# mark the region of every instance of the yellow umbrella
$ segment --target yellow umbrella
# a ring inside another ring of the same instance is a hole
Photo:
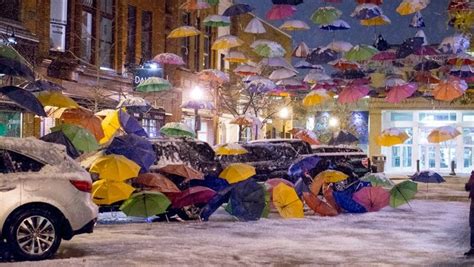
[[[121,125],[119,119],[119,111],[117,110],[112,111],[114,112],[109,112],[101,123],[102,128],[104,133],[104,137],[99,141],[99,144],[104,144],[106,143],[113,138],[115,134],[121,127]]]
[[[38,100],[45,106],[50,106],[62,108],[79,108],[79,105],[72,99],[66,96],[59,92],[53,91],[43,91],[38,94]]]
[[[216,156],[217,155],[240,155],[248,153],[248,152],[244,147],[239,144],[235,143],[231,144],[227,144],[219,146],[215,149]]]
[[[247,179],[255,175],[256,173],[255,169],[254,167],[247,164],[239,163],[233,163],[235,164],[231,164],[227,167],[220,173],[219,177],[224,179],[228,181],[230,184],[235,183],[246,180]]]
[[[403,0],[397,8],[396,11],[401,15],[408,15],[414,13],[423,9],[426,8],[430,1],[431,0]]]
[[[113,109],[105,109],[103,110],[102,110],[98,112],[95,113],[94,115],[95,115],[102,118],[106,117],[109,113],[117,111]]]
[[[181,26],[171,31],[167,38],[177,38],[190,37],[198,35],[201,33],[199,30],[192,26]]]
[[[116,155],[113,154],[100,157],[93,162],[89,171],[95,173],[99,173],[99,178],[112,181],[124,181],[131,178],[137,177],[140,170],[140,166],[136,164],[136,163],[121,155]]]
[[[404,131],[396,128],[388,128],[390,129],[385,129],[377,138],[376,140],[377,144],[381,145],[382,146],[392,146],[400,144],[402,144],[409,138],[408,134]]]
[[[272,193],[273,204],[277,209],[280,215],[284,218],[304,218],[303,203],[299,198],[294,188],[283,183],[281,183],[274,187]]]
[[[461,134],[457,129],[451,126],[443,126],[437,128],[430,132],[430,133],[427,138],[430,143],[439,143],[447,141],[455,138]]]
[[[383,15],[372,18],[364,20],[360,20],[360,24],[364,26],[377,26],[386,25],[391,23],[391,21],[387,16]]]
[[[240,46],[244,44],[244,41],[243,41],[239,38],[236,36],[230,35],[226,35],[218,38],[216,40],[211,47],[213,51],[214,50],[229,49],[231,48]]]
[[[100,180],[93,183],[92,188],[92,198],[94,203],[98,205],[109,205],[119,201],[128,199],[135,189],[131,186],[123,182],[117,182],[105,180]]]
[[[331,97],[327,92],[327,91],[322,89],[318,89],[318,90],[311,91],[311,92],[307,94],[303,100],[303,105],[307,107],[318,105],[330,99]]]
[[[231,63],[244,63],[248,62],[248,58],[246,57],[244,53],[237,51],[232,51],[227,55],[225,56],[224,60]]]
[[[317,175],[314,179],[314,180],[318,179],[322,179],[326,182],[324,183],[336,183],[347,179],[349,176],[339,171],[333,170],[325,170]]]

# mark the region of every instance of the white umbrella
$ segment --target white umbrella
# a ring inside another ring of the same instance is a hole
[[[309,30],[310,28],[304,21],[298,20],[288,20],[290,21],[285,21],[279,28],[283,30],[289,31],[304,30]]]
[[[260,71],[257,67],[246,64],[243,64],[234,69],[234,73],[241,75],[247,76],[250,75],[255,75],[260,73]]]
[[[296,71],[285,58],[281,57],[272,57],[268,58],[263,58],[259,63],[259,65],[263,65],[273,67],[281,67],[286,68],[291,70]]]
[[[428,45],[428,42],[425,34],[423,30],[418,30],[416,34],[415,33],[415,37],[419,37],[423,38],[423,45]]]
[[[280,69],[275,70],[270,74],[269,78],[272,80],[280,80],[293,77],[297,75],[297,72],[284,68],[280,68]]]
[[[309,55],[310,51],[309,47],[307,46],[305,42],[302,42],[293,50],[292,55],[294,57],[305,58]]]
[[[311,83],[316,83],[320,81],[324,81],[331,80],[331,77],[325,73],[320,71],[321,70],[311,70],[306,76],[305,75],[304,82]]]
[[[239,51],[232,51],[227,55],[225,56],[224,60],[231,62],[242,63],[244,63],[248,61],[248,59],[245,55],[245,54]]]
[[[253,18],[247,25],[245,29],[244,28],[244,32],[256,34],[261,34],[266,33],[265,27],[264,26],[262,22],[257,18]]]
[[[347,52],[354,46],[351,43],[343,41],[334,41],[330,43],[325,47],[340,53]]]
[[[469,48],[470,44],[470,42],[468,38],[462,35],[458,34],[444,38],[438,48],[442,53],[449,54],[455,54],[462,53],[466,52]]]

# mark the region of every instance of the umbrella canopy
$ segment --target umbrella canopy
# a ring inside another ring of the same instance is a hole
[[[92,164],[89,171],[93,173],[98,173],[100,179],[103,179],[109,181],[123,182],[124,181],[133,178],[137,176],[140,168],[136,163],[121,155],[105,155],[97,158]]]
[[[260,56],[265,57],[282,57],[284,56],[286,52],[284,48],[278,43],[273,41],[263,40],[258,40],[253,43],[252,43],[251,47],[252,47],[254,52]]]
[[[278,80],[285,79],[293,77],[297,75],[297,72],[290,70],[286,68],[281,68],[275,70],[270,74],[269,79],[274,80]]]
[[[35,77],[33,70],[27,65],[27,64],[16,61],[14,59],[6,58],[1,58],[0,56],[0,74],[2,74],[12,76],[18,76],[30,81],[34,81]]]
[[[449,79],[441,81],[434,89],[433,91],[433,95],[436,100],[447,101],[451,101],[462,96],[468,88],[467,83],[463,80],[454,77],[450,77]]]
[[[346,21],[338,19],[328,24],[324,24],[320,25],[320,29],[330,31],[347,30],[351,28],[349,24]]]
[[[382,187],[365,187],[361,189],[353,194],[353,199],[364,207],[367,211],[371,212],[378,211],[383,208],[389,205],[390,193]]]
[[[318,84],[316,85],[321,86],[321,88],[317,88],[313,87],[313,89],[325,89],[327,88],[323,85],[329,84],[330,87],[334,87],[334,85],[331,80],[331,77],[319,69],[311,69],[304,79],[304,82],[314,84]]]
[[[405,84],[391,87],[386,97],[386,101],[390,103],[398,103],[408,98],[413,95],[416,91],[418,87],[415,83],[407,83]]]
[[[216,148],[215,151],[216,155],[240,155],[248,153],[248,151],[241,145],[237,143],[230,143],[222,145],[221,145]]]
[[[331,97],[326,90],[322,89],[320,89],[312,91],[305,96],[302,103],[303,103],[304,106],[308,107],[318,105],[325,102],[330,99],[331,99]]]
[[[421,10],[427,7],[427,6],[430,2],[430,0],[403,0],[400,4],[396,9],[397,12],[401,15],[407,15],[412,14]]]
[[[263,79],[255,80],[250,82],[247,87],[249,92],[254,93],[258,93],[267,92],[272,90],[276,88],[277,86],[274,82],[268,79],[262,78]]]
[[[228,49],[240,46],[244,44],[244,41],[243,41],[239,38],[237,36],[231,35],[225,35],[216,39],[212,46],[212,50],[215,50]]]
[[[446,182],[444,178],[439,174],[435,172],[431,171],[424,171],[416,173],[410,178],[413,181],[417,182],[428,183],[442,183]]]
[[[413,37],[405,40],[396,51],[397,58],[405,58],[416,51],[422,47],[424,42],[424,38],[420,37]]]
[[[334,191],[333,194],[334,199],[337,206],[349,213],[363,213],[367,212],[366,208],[357,202],[352,199],[352,196],[350,192],[340,191],[342,192]]]
[[[381,134],[377,137],[376,141],[378,145],[385,146],[392,146],[400,144],[402,144],[407,140],[409,139],[409,135],[403,130],[396,128],[389,128],[384,130],[383,130]]]
[[[153,58],[153,61],[158,63],[161,64],[180,65],[184,65],[185,63],[181,57],[173,53],[160,53]]]
[[[397,59],[396,54],[396,52],[392,50],[387,50],[385,51],[381,51],[372,56],[372,58],[370,59],[377,61],[392,61]]]
[[[409,200],[413,199],[415,195],[417,192],[417,184],[412,181],[408,180],[400,183],[394,186],[390,191],[390,206],[395,208],[402,205],[407,203],[408,205]]]
[[[201,172],[187,165],[183,164],[169,164],[164,167],[160,168],[160,172],[177,175],[182,177],[186,179],[183,181],[188,181],[194,179],[204,180],[204,174]]]
[[[171,31],[167,38],[179,38],[190,37],[198,35],[201,33],[199,30],[192,26],[181,26]]]
[[[375,47],[367,45],[357,45],[353,47],[344,55],[344,58],[350,61],[362,61],[370,59],[375,55],[378,51]]]
[[[353,46],[351,43],[343,41],[333,41],[326,46],[326,48],[328,48],[339,53],[344,53],[350,51],[350,50]]]
[[[292,56],[295,57],[301,58],[305,58],[309,55],[310,51],[309,47],[304,42],[300,42],[297,47],[296,46],[294,50],[293,49]]]
[[[383,15],[383,13],[382,9],[378,6],[374,4],[360,4],[355,8],[350,17],[354,17],[355,19],[364,20],[370,19]]]
[[[334,60],[338,57],[338,53],[337,52],[326,47],[318,47],[320,48],[313,49],[309,55],[307,56],[306,61],[312,64],[324,64],[330,62]]]
[[[219,175],[219,177],[226,180],[231,184],[240,182],[248,179],[256,174],[255,168],[254,167],[247,164],[239,163],[233,163],[226,167]]]
[[[319,145],[321,144],[318,139],[315,132],[308,130],[305,129],[305,130],[299,132],[295,134],[294,133],[294,137],[304,141],[311,145]]]
[[[118,105],[117,108],[122,108],[122,107],[126,108],[126,110],[131,112],[134,113],[145,113],[149,111],[152,107],[148,101],[141,97],[133,96],[129,96],[129,97],[122,99]]]
[[[198,73],[198,78],[201,80],[211,82],[215,82],[219,84],[221,84],[226,83],[230,81],[229,75],[226,73],[222,71],[215,69],[204,69]]]
[[[245,54],[239,51],[231,51],[225,56],[224,60],[233,63],[244,63],[248,62],[248,58],[245,55]]]
[[[228,17],[235,16],[245,14],[254,10],[254,8],[249,5],[245,4],[234,4],[225,10],[222,15],[225,16],[230,16]]]
[[[354,103],[358,101],[360,99],[364,97],[368,94],[370,90],[368,86],[364,85],[352,85],[354,86],[350,86],[346,87],[341,91],[337,100],[338,102],[343,104]]]
[[[431,84],[435,84],[440,82],[440,80],[436,75],[429,71],[421,71],[415,74],[415,81],[421,83]]]
[[[121,125],[119,117],[119,111],[117,110],[113,110],[109,112],[108,112],[104,119],[102,120],[101,124],[104,134],[104,138],[102,138],[99,142],[100,144],[104,144],[111,140],[117,132],[121,127]]]
[[[229,200],[231,191],[234,188],[231,186],[227,186],[227,187],[217,192],[215,196],[207,202],[207,203],[202,209],[200,215],[201,220],[206,221],[208,221],[210,216],[223,204]]]
[[[3,94],[16,103],[27,110],[40,116],[46,117],[47,115],[42,104],[38,100],[32,93],[19,87],[13,86],[5,86],[0,88],[0,93]]]
[[[286,31],[292,31],[305,30],[309,30],[310,28],[304,21],[300,20],[287,20],[289,21],[285,21],[279,28]]]
[[[230,214],[238,218],[239,220],[246,221],[258,220],[262,216],[265,206],[265,192],[264,188],[252,179],[250,179],[239,183],[234,186],[231,192],[230,197],[229,203],[230,209],[229,208]]]
[[[128,216],[143,217],[147,218],[156,215],[160,214],[165,213],[167,209],[171,203],[169,199],[163,194],[159,192],[140,192],[134,194],[120,206],[120,210],[124,212]]]
[[[122,110],[119,110],[119,118],[120,124],[123,130],[128,134],[135,134],[135,135],[143,137],[148,138],[148,134],[147,133],[135,117],[132,116],[128,113]]]
[[[267,33],[263,24],[260,20],[259,18],[255,17],[249,22],[244,30],[244,32],[255,34],[260,34]]]
[[[100,180],[94,182],[92,186],[92,199],[95,204],[100,205],[110,205],[116,202],[128,199],[135,189],[131,186],[123,182],[118,182],[106,180]]]
[[[379,26],[391,24],[391,20],[386,16],[385,15],[381,15],[370,19],[366,19],[360,20],[360,24],[364,26]]]
[[[243,65],[239,65],[236,69],[235,67],[234,72],[235,73],[242,76],[247,76],[256,75],[260,73],[260,71],[257,67],[246,64],[241,64]]]
[[[96,116],[89,110],[82,108],[75,108],[73,109],[66,109],[61,113],[60,118],[66,123],[78,125],[90,131],[95,137],[98,142],[104,137],[104,132],[101,125],[101,119]]]
[[[353,135],[353,134],[343,130],[341,131],[339,131],[335,136],[331,137],[331,138],[328,144],[331,145],[336,145],[351,144],[359,141],[358,138]]]
[[[424,61],[415,65],[414,70],[421,71],[425,70],[427,71],[437,69],[441,67],[441,66],[437,61],[433,60],[428,60]]]
[[[285,58],[281,57],[272,57],[268,58],[263,58],[259,63],[259,65],[263,65],[271,67],[280,67],[287,68],[287,69],[295,71],[293,67],[291,65]]]
[[[447,141],[455,138],[461,134],[455,127],[449,126],[444,126],[436,128],[435,129],[431,131],[427,138],[430,143],[439,143]]]
[[[223,27],[230,26],[231,22],[229,17],[225,16],[217,15],[208,15],[203,21],[204,25],[211,27]]]
[[[76,125],[70,124],[61,124],[51,128],[52,132],[60,131],[64,133],[68,138],[77,150],[84,152],[91,152],[97,150],[99,147],[97,141],[92,133],[86,129]]]
[[[409,27],[416,28],[421,28],[425,27],[425,23],[423,17],[419,11],[417,11],[411,21],[409,25]]]
[[[240,115],[236,117],[229,123],[234,124],[235,124],[243,126],[251,126],[256,124],[257,123],[256,118],[246,115]]]
[[[281,5],[298,5],[304,2],[302,1],[304,0],[272,0],[272,3],[276,5],[278,4]]]
[[[274,205],[277,209],[280,215],[284,218],[303,218],[304,216],[303,207],[303,203],[298,196],[294,188],[283,183],[279,183],[276,187],[273,188],[272,196],[272,200]]]
[[[142,186],[154,191],[156,191],[164,193],[177,193],[181,192],[175,184],[174,182],[173,182],[165,176],[161,174],[157,173],[143,173],[138,175],[138,177],[134,179],[134,183]]]
[[[45,106],[65,107],[66,108],[78,108],[79,106],[74,100],[69,97],[64,95],[60,92],[56,91],[43,91],[38,94],[38,100]]]
[[[358,70],[361,68],[360,64],[343,59],[337,59],[337,60],[329,62],[327,63],[330,65],[339,70],[345,71],[346,70]]]
[[[350,177],[342,172],[334,170],[326,170],[321,172],[313,179],[320,179],[324,180],[325,183],[335,183],[340,182],[345,180]]]
[[[342,14],[342,12],[334,7],[330,6],[323,6],[325,7],[320,7],[312,14],[311,19],[314,23],[322,25],[327,24],[329,24],[336,20],[340,18]]]
[[[152,144],[146,139],[142,137],[138,136],[134,134],[127,134],[127,135],[115,137],[109,146],[107,147],[106,152],[108,154],[113,154],[122,155],[135,162],[142,168],[141,171],[144,172],[148,171],[151,165],[157,160],[156,153],[153,149]]]
[[[193,130],[183,123],[173,122],[168,122],[170,123],[166,123],[160,130],[160,133],[167,136],[174,137],[190,137],[194,138],[195,134]]]
[[[266,18],[269,20],[281,20],[290,17],[296,12],[296,8],[292,5],[282,4],[283,5],[278,4],[274,4],[271,8],[266,14]]]
[[[215,191],[209,188],[201,186],[195,186],[178,193],[177,195],[172,201],[172,208],[182,208],[186,206],[201,204],[206,204],[216,195]]]
[[[136,91],[141,92],[147,93],[148,92],[156,92],[165,91],[171,88],[171,86],[172,86],[168,80],[162,78],[156,77],[151,77],[142,82],[136,87]]]
[[[66,89],[60,85],[44,79],[39,79],[34,81],[26,83],[26,84],[23,88],[31,92],[50,91],[62,91]]]
[[[212,102],[211,102],[207,100],[190,100],[181,105],[181,108],[194,109],[195,109],[214,110],[215,108]]]
[[[321,161],[321,158],[316,156],[309,156],[311,157],[306,157],[293,163],[289,168],[288,171],[288,175],[291,177],[300,177],[304,175],[306,173],[315,168],[316,168],[317,164]]]
[[[59,131],[55,132],[53,132],[43,136],[39,139],[47,142],[54,143],[63,145],[66,147],[66,151],[69,156],[74,159],[80,156],[80,154],[77,150],[72,143],[63,132]]]
[[[370,182],[373,187],[381,186],[384,187],[390,187],[390,188],[395,185],[394,182],[387,177],[382,173],[368,173],[363,177],[359,180],[366,182]]]
[[[207,9],[211,7],[209,3],[203,0],[188,0],[179,6],[180,9],[183,9],[189,12],[196,10],[198,10]]]

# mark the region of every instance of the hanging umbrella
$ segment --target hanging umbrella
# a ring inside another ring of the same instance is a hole
[[[281,68],[275,70],[270,74],[269,79],[274,80],[279,80],[293,77],[297,75],[297,72],[285,68]]]
[[[337,183],[345,180],[350,177],[342,172],[334,170],[327,170],[320,172],[313,180],[320,179],[324,180],[325,183]]]
[[[441,66],[437,61],[433,60],[428,60],[424,61],[415,65],[414,70],[419,71],[425,70],[426,71],[437,69],[441,67]]]
[[[396,52],[392,50],[388,50],[384,51],[381,51],[372,56],[371,60],[380,61],[392,61],[397,59],[396,54]]]
[[[320,29],[330,31],[347,30],[351,28],[349,24],[346,21],[338,19],[328,24],[324,24],[320,25]]]
[[[359,141],[357,137],[350,133],[346,131],[342,130],[343,131],[339,131],[335,136],[331,137],[331,138],[328,144],[331,145],[338,145],[351,144]]]
[[[358,101],[360,99],[364,97],[369,93],[370,89],[368,86],[362,85],[353,85],[355,86],[350,86],[346,87],[341,91],[337,100],[339,103],[343,104],[354,103]]]
[[[219,84],[221,84],[226,83],[230,81],[230,79],[229,75],[219,70],[215,69],[204,69],[198,73],[198,78],[201,80],[211,82],[215,82]]]
[[[285,21],[279,28],[286,31],[292,31],[305,30],[309,30],[310,28],[304,21],[300,20],[287,20],[289,21]]]
[[[303,0],[272,0],[272,3],[275,5],[298,5],[303,3]]]
[[[124,212],[128,216],[143,217],[147,218],[156,215],[165,213],[171,203],[169,199],[163,194],[159,192],[140,192],[134,194],[120,206],[120,210]]]
[[[77,150],[72,143],[63,132],[59,131],[56,131],[43,136],[39,139],[47,142],[54,143],[63,145],[66,147],[66,151],[69,156],[74,159],[79,157],[81,155],[80,154]]]
[[[442,183],[446,182],[444,178],[439,174],[435,172],[431,171],[423,171],[415,174],[411,177],[410,178],[412,181],[426,183]]]
[[[409,180],[400,183],[394,186],[390,191],[390,206],[394,208],[395,208],[406,203],[408,204],[409,200],[413,199],[415,195],[417,192],[417,185],[416,183]]]
[[[209,15],[203,20],[203,24],[206,26],[213,27],[226,27],[231,25],[231,23],[230,18],[226,16],[216,15]]]
[[[458,78],[463,78],[466,83],[472,83],[472,79],[468,79],[474,77],[474,65],[472,66],[468,65],[465,65],[461,66],[455,66],[450,69],[449,74]]]
[[[82,108],[75,108],[73,109],[67,109],[63,111],[60,117],[65,123],[73,124],[78,125],[90,131],[94,136],[97,141],[100,141],[105,136],[101,124],[101,119],[96,116],[89,110]]]
[[[398,103],[408,98],[413,95],[416,91],[418,87],[415,83],[404,83],[406,84],[391,87],[385,99],[387,102],[392,103]]]
[[[328,48],[320,47],[319,48],[313,49],[313,51],[307,56],[306,61],[312,64],[325,64],[334,60],[338,57],[338,53],[335,51]]]
[[[106,156],[101,156],[94,160],[91,166],[89,171],[92,173],[98,173],[100,178],[108,181],[112,181],[121,182],[135,177],[138,175],[140,168],[135,162],[130,160],[124,156],[120,155],[104,155]]]
[[[127,111],[129,111],[135,113],[145,113],[149,111],[152,107],[148,101],[143,98],[135,96],[129,96],[129,97],[122,99],[116,108],[120,108],[125,107]]]
[[[51,128],[51,132],[59,131],[63,132],[68,138],[77,150],[84,152],[91,152],[97,150],[99,146],[94,136],[91,132],[84,128],[71,124],[61,124]]]
[[[360,20],[360,24],[364,26],[379,26],[391,24],[391,20],[386,16],[385,15],[382,15],[369,19]]]
[[[451,140],[455,138],[461,134],[457,129],[451,126],[443,126],[441,127],[435,128],[435,129],[431,131],[427,138],[430,143],[438,143],[445,142]]]
[[[162,78],[156,77],[151,77],[142,82],[136,87],[136,91],[141,92],[147,93],[150,92],[157,92],[169,90],[172,86],[168,80]]]
[[[315,69],[317,70],[310,70],[310,72],[305,76],[304,81],[305,82],[315,84],[323,84],[320,82],[326,81],[330,81],[331,79],[331,77],[325,73],[320,71],[321,70]],[[324,88],[319,88],[322,89]]]
[[[143,173],[138,175],[138,177],[134,179],[134,183],[138,185],[140,185],[147,188],[147,189],[164,193],[179,193],[180,191],[174,182],[173,182],[165,176],[161,174],[157,173]]]
[[[205,100],[189,100],[181,105],[181,108],[191,109],[195,109],[214,110],[215,108],[213,103],[209,101]]]
[[[466,82],[465,81],[455,77],[451,77],[446,80],[441,81],[434,89],[433,91],[433,95],[436,100],[447,101],[451,101],[462,96],[464,94],[468,87]]]
[[[378,50],[372,46],[366,45],[357,45],[353,47],[344,55],[344,58],[350,61],[362,61],[370,59],[378,52]]]
[[[427,7],[427,6],[430,2],[430,0],[403,0],[400,4],[396,9],[397,12],[401,15],[408,15],[419,11]]]
[[[229,207],[230,214],[238,218],[239,220],[246,221],[258,220],[262,216],[265,206],[265,192],[263,187],[253,180],[251,179],[239,183],[235,185],[231,191],[229,202]]]
[[[215,196],[208,201],[206,205],[203,207],[199,216],[202,221],[208,221],[210,216],[217,210],[220,206],[229,201],[231,190],[234,188],[231,186],[227,186],[227,187],[217,192]]]
[[[351,16],[352,17],[359,20],[365,20],[374,18],[383,15],[383,13],[382,9],[378,6],[374,4],[359,4],[352,13]]]
[[[468,50],[470,46],[470,42],[468,38],[460,34],[455,34],[455,35],[444,38],[438,48],[439,51],[445,54],[457,54],[464,53]]]
[[[95,204],[100,205],[110,205],[119,201],[128,199],[135,189],[129,185],[125,183],[106,180],[98,180],[93,183],[92,188],[92,199]]]
[[[65,107],[70,108],[78,108],[79,106],[74,100],[69,97],[64,95],[60,92],[56,91],[43,91],[38,94],[38,100],[45,106]]]
[[[240,182],[248,179],[256,174],[255,169],[254,167],[247,164],[239,163],[233,163],[226,167],[219,175],[219,177],[226,180],[231,184]]]
[[[402,144],[411,137],[403,130],[396,128],[389,128],[384,130],[383,130],[381,134],[377,137],[376,141],[378,145],[383,146],[392,146]]]
[[[325,7],[320,7],[312,14],[311,19],[315,24],[321,24],[319,25],[329,24],[338,19],[341,17],[342,13],[341,11],[331,6],[323,6]]]
[[[251,126],[255,124],[256,123],[254,118],[251,117],[246,115],[240,115],[236,117],[229,123],[232,124],[236,124],[242,126]]]
[[[27,110],[40,116],[46,117],[47,115],[44,110],[44,107],[32,93],[19,87],[13,86],[5,86],[0,88],[0,93],[8,97],[8,98]]]
[[[231,63],[244,63],[248,62],[248,58],[246,57],[244,53],[237,51],[231,51],[225,56],[224,60],[227,61]]]
[[[269,20],[281,20],[290,17],[296,12],[296,8],[292,5],[288,5],[284,4],[285,5],[273,5],[270,10],[266,13],[266,18]]]
[[[235,16],[245,14],[253,11],[255,9],[249,5],[245,4],[235,4],[226,9],[222,15],[225,16]]]
[[[390,45],[384,38],[380,33],[374,43],[374,47],[378,50],[380,51],[384,51],[390,49],[391,46]]]
[[[380,173],[369,173],[364,176],[365,177],[360,178],[360,180],[366,182],[370,182],[373,187],[379,186],[386,187],[390,187],[390,188],[395,185],[392,180],[391,180],[384,175],[386,174]]]
[[[409,25],[409,27],[416,28],[421,28],[425,27],[425,23],[423,17],[419,11],[417,11],[411,21]]]
[[[378,211],[383,208],[389,205],[390,193],[382,187],[365,187],[361,189],[353,194],[353,199],[364,207],[367,211],[371,212]]]
[[[136,118],[132,116],[128,113],[122,110],[119,110],[119,119],[121,127],[127,134],[135,134],[135,135],[147,138],[149,137],[147,133]]]
[[[309,47],[304,42],[300,42],[297,47],[296,46],[294,50],[293,49],[292,56],[295,57],[301,58],[305,58],[309,55],[310,51]]]
[[[244,147],[237,143],[227,143],[229,144],[219,145],[215,150],[216,155],[240,155],[248,153],[248,152]]]
[[[234,69],[234,73],[235,73],[242,76],[247,76],[256,75],[260,73],[260,71],[257,67],[246,64],[243,64]]]
[[[320,89],[312,91],[305,96],[302,102],[303,106],[304,106],[308,107],[318,105],[323,103],[330,99],[331,99],[331,97],[326,90],[323,89]]]
[[[187,165],[183,164],[169,164],[164,167],[160,168],[160,172],[176,175],[183,177],[185,182],[194,179],[203,180],[205,175],[201,172]]]
[[[109,111],[103,120],[102,120],[101,124],[104,134],[104,138],[102,138],[99,142],[100,144],[104,144],[111,140],[117,132],[121,127],[119,116],[119,111],[117,110],[112,110],[110,113]]]
[[[310,130],[304,130],[294,134],[294,137],[306,142],[311,145],[319,145],[321,144],[318,139],[316,135],[317,134]]]
[[[265,57],[282,57],[284,56],[286,52],[284,48],[278,43],[273,41],[263,40],[258,40],[253,43],[252,43],[251,47],[252,47],[254,52],[260,56]]]
[[[411,54],[412,54],[423,46],[424,40],[422,37],[413,37],[405,40],[400,46],[397,50],[396,55],[397,53],[397,58],[405,58]]]
[[[309,89],[307,85],[307,84],[296,78],[286,78],[288,79],[283,79],[276,82],[276,85],[282,89],[287,90],[307,90]]]
[[[157,159],[156,153],[153,149],[152,144],[146,139],[142,137],[138,136],[134,134],[127,134],[127,135],[115,137],[107,148],[106,150],[106,154],[111,154],[122,155],[133,161],[138,164],[141,168],[141,172],[146,172],[149,170],[150,166],[154,164]]]
[[[360,70],[344,70],[346,71],[342,71],[336,72],[332,74],[331,75],[332,78],[336,78],[348,80],[364,80],[366,74],[364,71]]]
[[[249,92],[254,93],[262,93],[270,91],[276,88],[277,86],[274,82],[268,79],[263,78],[261,79],[252,81],[248,84],[247,88]]]
[[[66,89],[60,85],[44,79],[39,79],[34,81],[33,81],[26,83],[26,84],[23,88],[31,92],[51,91],[62,91]]]
[[[314,65],[310,63],[305,60],[301,60],[296,63],[295,63],[294,67],[297,69],[319,69],[323,67],[320,65]]]
[[[357,0],[357,3],[360,4],[372,4],[379,5],[383,4],[383,0]]]
[[[317,156],[309,156],[295,162],[291,164],[288,170],[288,175],[291,177],[300,177],[312,170],[315,169],[318,164],[321,160],[321,158]]]
[[[32,69],[27,65],[9,58],[0,58],[0,74],[2,74],[12,76],[18,76],[30,81],[34,81],[35,79],[35,75]]]
[[[350,50],[353,46],[351,43],[343,41],[333,41],[326,46],[326,48],[330,49],[339,53],[344,53],[350,51]]]
[[[195,186],[178,193],[177,195],[172,201],[172,208],[182,208],[186,206],[201,204],[206,204],[216,195],[215,191],[209,188],[201,186]]]
[[[195,135],[194,131],[184,124],[183,123],[173,122],[168,122],[170,123],[166,123],[160,130],[160,133],[167,136],[174,137],[190,137],[194,138],[196,136]]]
[[[349,61],[344,59],[337,59],[337,60],[329,62],[327,63],[337,69],[345,71],[346,70],[359,70],[361,67],[358,63]]]
[[[231,35],[225,35],[216,39],[212,45],[211,49],[214,50],[228,49],[240,46],[244,44],[244,41],[243,41],[239,38],[237,36]]]
[[[304,218],[303,206],[303,202],[299,198],[294,188],[287,185],[283,183],[278,184],[273,190],[272,197],[274,206],[276,207],[280,215],[284,218]]]
[[[201,10],[210,8],[211,7],[209,3],[205,1],[201,0],[188,0],[179,6],[180,9],[183,9],[189,12],[197,10]]]
[[[286,59],[282,57],[271,57],[269,58],[263,58],[259,63],[260,66],[276,67],[281,68],[285,68],[294,71],[296,71]]]
[[[185,63],[181,57],[173,53],[160,53],[154,57],[152,61],[156,62],[160,64],[180,65],[185,65]]]
[[[428,45],[428,43],[426,35],[423,30],[418,30],[415,35],[415,37],[419,37],[423,39],[423,44],[421,45],[426,46]]]
[[[249,22],[244,30],[244,32],[249,33],[256,34],[260,34],[267,33],[263,24],[260,20],[259,18],[255,17]]]
[[[447,58],[449,59],[445,62],[451,65],[459,66],[468,65],[474,65],[474,57],[468,54],[460,54],[449,58]]]
[[[420,71],[415,74],[415,81],[420,83],[431,84],[436,84],[440,82],[440,80],[436,75],[429,71]]]
[[[171,31],[167,38],[179,38],[190,37],[198,35],[201,33],[199,30],[192,26],[181,26]]]

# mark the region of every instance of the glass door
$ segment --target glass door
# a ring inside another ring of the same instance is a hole
[[[421,170],[431,169],[435,169],[436,167],[436,146],[434,145],[420,145],[419,148],[420,169]]]

